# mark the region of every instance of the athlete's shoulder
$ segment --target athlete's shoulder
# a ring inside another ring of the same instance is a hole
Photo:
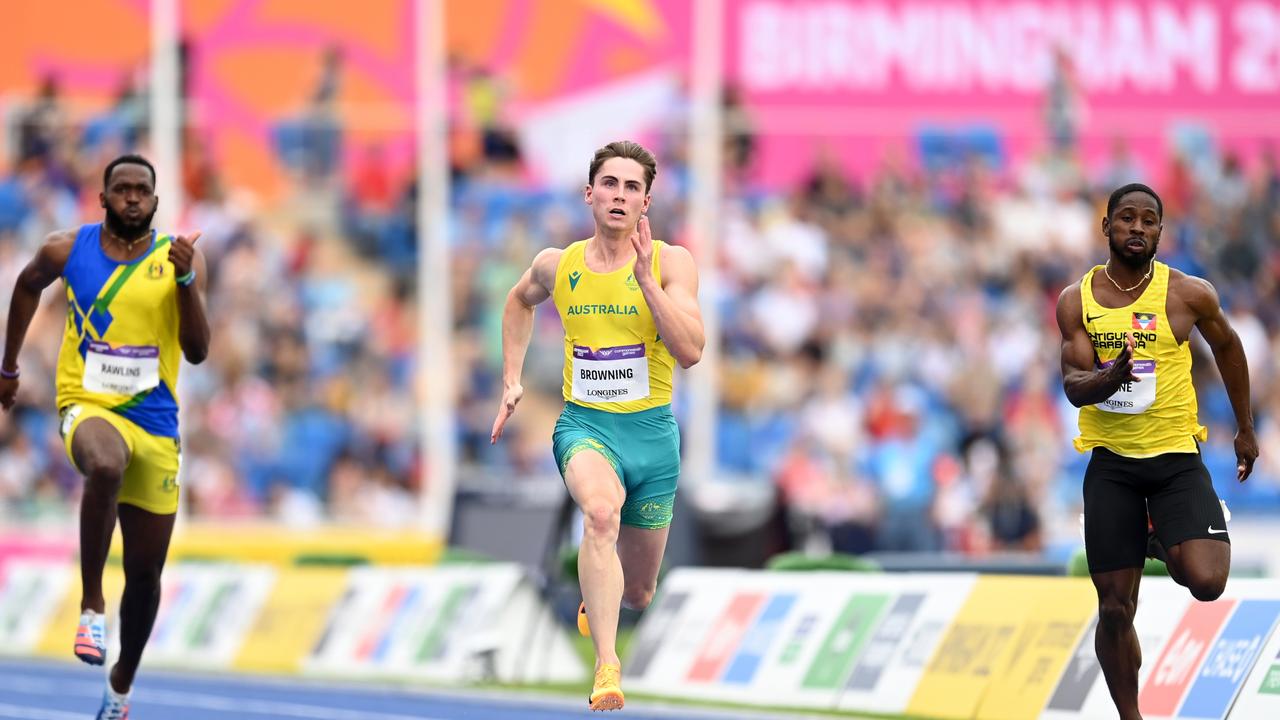
[[[1083,283],[1083,279],[1075,281],[1063,288],[1059,295],[1058,302],[1059,311],[1063,308],[1064,304],[1074,304],[1078,309],[1080,303]]]
[[[1220,301],[1218,293],[1212,283],[1206,279],[1186,273],[1173,267],[1169,267],[1169,279],[1168,283],[1169,293],[1196,310],[1204,314],[1212,311],[1220,306]]]
[[[658,248],[663,254],[664,258],[671,257],[677,257],[681,259],[687,259],[692,262],[693,258],[692,253],[685,247],[662,240],[655,239],[654,241]]]
[[[55,230],[49,233],[45,239],[45,244],[49,244],[61,242],[74,242],[83,229],[83,227]]]
[[[44,262],[55,262],[61,267],[68,259],[74,246],[80,231],[79,229],[64,229],[53,231],[47,235],[44,242],[37,252],[37,258]]]
[[[553,287],[558,266],[565,250],[557,247],[548,247],[540,251],[535,257],[531,265],[531,275],[534,281],[548,289]]]
[[[659,259],[664,273],[674,269],[678,271],[685,270],[696,273],[696,264],[692,254],[687,248],[659,240],[654,240],[658,245]]]
[[[1060,293],[1056,308],[1056,319],[1060,329],[1065,336],[1070,332],[1083,329],[1085,320],[1082,305],[1082,288],[1083,280],[1078,280],[1065,287]]]

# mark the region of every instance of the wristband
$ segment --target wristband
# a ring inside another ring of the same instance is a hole
[[[19,378],[20,372],[17,370],[10,371],[0,367],[0,378],[9,379],[15,379]]]
[[[185,287],[189,286],[194,282],[196,275],[195,270],[191,269],[187,274],[180,276],[176,278],[176,283],[181,286]]]

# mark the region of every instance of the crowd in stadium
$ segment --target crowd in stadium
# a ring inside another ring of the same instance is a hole
[[[1165,201],[1160,260],[1214,282],[1249,358],[1260,447],[1280,447],[1280,223],[1280,168],[1270,152],[1248,167],[1233,155],[1173,144],[1163,157],[1134,157],[1118,140],[1110,163],[1084,168],[1068,144],[1028,159],[967,152],[934,155],[907,137],[898,160],[859,178],[820,158],[807,179],[780,192],[754,183],[755,141],[747,123],[736,121],[726,143],[718,284],[703,295],[722,317],[721,405],[715,451],[723,480],[774,487],[791,547],[843,551],[1040,549],[1075,542],[1084,457],[1071,450],[1076,414],[1061,392],[1055,305],[1059,291],[1107,255],[1099,224],[1107,193],[1122,182],[1147,180]],[[221,180],[209,128],[190,128],[184,142],[182,230],[200,228],[211,271],[208,304],[215,341],[207,363],[182,368],[184,491],[192,515],[217,518],[270,516],[296,525],[332,521],[407,526],[415,521],[419,471],[415,306],[416,188],[412,178],[393,176],[372,148],[345,147],[341,125],[309,126],[302,120],[278,153],[295,186],[282,200],[265,205]],[[516,133],[491,106],[491,77],[471,75],[451,123],[451,240],[458,435],[463,476],[520,480],[556,476],[548,438],[558,407],[562,355],[554,308],[543,306],[525,370],[526,399],[503,445],[488,444],[500,386],[500,312],[507,292],[539,248],[587,237],[591,219],[577,191],[532,187]],[[52,79],[6,126],[11,151],[0,175],[0,294],[6,301],[16,276],[49,231],[98,220],[102,166],[119,152],[147,145],[145,96],[128,88],[101,114],[74,115]],[[57,436],[52,375],[66,305],[55,290],[48,292],[22,357],[22,404],[0,418],[0,515],[31,520],[67,517],[80,489]],[[1220,493],[1235,512],[1280,508],[1280,460],[1263,451],[1255,476],[1243,487],[1234,483],[1233,417],[1210,355],[1199,340],[1194,347],[1201,422],[1211,430],[1203,451]],[[641,138],[660,155],[651,216],[655,237],[688,244],[689,153],[678,123]],[[676,405],[687,410],[687,376]]]

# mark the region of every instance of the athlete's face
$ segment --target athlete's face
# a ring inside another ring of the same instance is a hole
[[[105,211],[108,230],[124,239],[135,239],[149,232],[158,203],[151,173],[147,167],[135,164],[123,163],[112,170],[106,187],[100,195],[101,204]]]
[[[1153,197],[1144,192],[1136,191],[1123,195],[1109,218],[1103,218],[1103,232],[1108,238],[1112,257],[1134,269],[1145,268],[1156,253],[1162,228],[1158,205]]]
[[[591,207],[596,226],[599,230],[617,233],[629,233],[635,228],[641,216],[648,209],[650,197],[645,188],[645,174],[643,166],[632,159],[615,157],[605,161],[600,167],[593,183],[585,188],[585,200]]]

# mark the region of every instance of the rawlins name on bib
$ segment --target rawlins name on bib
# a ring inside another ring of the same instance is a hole
[[[634,315],[639,315],[637,305],[593,304],[581,304],[579,305],[571,305],[567,308],[566,315],[621,315],[625,316]]]

